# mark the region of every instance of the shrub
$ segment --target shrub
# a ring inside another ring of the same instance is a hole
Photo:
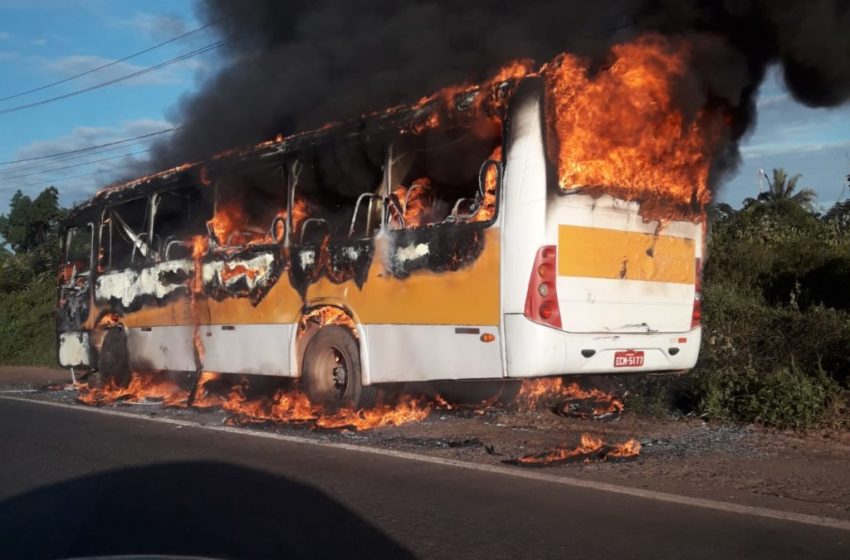
[[[9,292],[0,293],[0,353],[0,363],[19,365],[38,365],[55,366],[55,326],[54,313],[56,292],[55,279],[48,275],[41,275],[32,279],[29,285],[22,289]]]
[[[714,417],[743,422],[755,422],[778,428],[806,429],[827,421],[840,403],[841,391],[839,385],[820,368],[812,372],[807,372],[792,362],[787,366],[781,366],[763,373],[751,367],[738,368],[728,367],[704,372],[695,379],[695,392],[699,408]]]

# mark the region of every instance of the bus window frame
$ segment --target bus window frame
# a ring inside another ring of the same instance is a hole
[[[502,139],[502,160],[483,159],[478,175],[478,194],[481,198],[478,204],[469,215],[474,215],[480,207],[484,200],[485,188],[483,181],[486,170],[485,166],[493,165],[497,171],[496,188],[495,211],[491,219],[479,222],[469,221],[445,221],[414,228],[405,227],[401,216],[402,227],[395,230],[412,230],[427,227],[473,225],[477,225],[484,230],[496,224],[501,215],[502,192],[504,185],[504,178],[506,151],[506,139],[507,129],[503,124]],[[393,184],[392,171],[393,165],[397,160],[393,160],[393,153],[396,146],[397,138],[388,144],[384,167],[383,196],[384,203],[382,229],[386,231],[392,231],[390,227],[390,213],[393,209],[393,200],[398,200],[393,193]]]
[[[150,241],[141,241],[146,245],[147,253],[143,255],[135,242],[127,241],[133,248],[130,254],[130,260],[125,268],[117,268],[112,266],[114,245],[113,241],[114,231],[114,213],[123,221],[123,217],[115,210],[124,205],[130,204],[141,200],[145,200],[145,212],[144,216],[140,235],[149,235],[151,215],[151,194],[146,194],[138,197],[127,199],[117,203],[104,206],[99,222],[100,232],[97,249],[100,250],[104,245],[103,225],[108,222],[108,253],[105,248],[106,257],[102,275],[123,270],[148,267],[155,262],[155,249]],[[136,265],[133,259],[136,251],[140,252],[143,261]]]
[[[73,286],[76,279],[80,277],[87,277],[90,281],[93,277],[93,271],[95,267],[94,257],[95,253],[94,222],[85,222],[87,223],[69,225],[65,230],[62,240],[61,252],[63,269],[74,261],[69,260],[69,253],[74,242],[74,238],[82,228],[88,229],[89,241],[88,264],[88,270],[81,272],[75,269],[69,280],[68,285]]]
[[[283,246],[288,247],[290,242],[291,220],[291,211],[294,195],[290,195],[290,178],[292,174],[287,164],[277,166],[284,184],[284,198],[287,202],[286,210],[286,217],[283,221],[284,227],[283,235],[278,239],[276,233],[279,216],[273,218],[267,232],[272,240],[271,242],[256,242],[244,244],[229,245],[218,240],[212,228],[211,222],[215,215],[219,202],[219,183],[215,182],[212,187],[214,188],[212,214],[207,222],[206,234],[208,239],[211,252],[223,252],[228,254],[245,250],[267,250]]]

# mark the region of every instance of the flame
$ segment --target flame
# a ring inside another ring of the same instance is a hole
[[[420,398],[405,396],[395,405],[382,404],[370,409],[343,408],[333,411],[312,403],[305,394],[298,391],[287,391],[279,390],[270,398],[266,396],[250,399],[246,396],[247,381],[243,380],[225,389],[226,395],[212,386],[224,383],[224,377],[217,373],[205,371],[200,374],[193,407],[203,409],[219,407],[231,414],[231,422],[244,423],[274,422],[279,423],[309,423],[312,427],[326,429],[352,429],[358,431],[405,424],[424,420],[434,408],[434,404]],[[160,400],[168,407],[184,407],[188,405],[189,392],[166,378],[162,372],[134,372],[127,388],[118,387],[111,379],[103,388],[92,388],[85,384],[79,384],[78,402],[90,405],[103,405],[117,402],[140,403],[149,400]]]
[[[205,352],[202,340],[200,334],[201,314],[201,308],[199,304],[199,300],[204,294],[203,265],[203,258],[207,254],[209,247],[209,239],[205,236],[193,236],[192,244],[193,274],[189,281],[190,301],[190,310],[193,320],[193,345],[196,356],[196,365],[200,370],[200,364],[204,362]]]
[[[585,433],[580,436],[580,444],[574,447],[559,447],[551,451],[537,454],[528,455],[511,460],[510,463],[522,466],[543,466],[571,462],[590,462],[605,461],[610,458],[620,460],[635,457],[640,454],[641,446],[636,439],[630,439],[625,442],[616,444],[607,444],[600,438]]]
[[[471,221],[476,222],[488,222],[493,218],[496,212],[497,192],[497,182],[498,176],[496,168],[490,164],[485,174],[484,195],[482,200]],[[497,146],[493,151],[488,159],[494,161],[500,162],[502,158],[502,146]]]
[[[429,212],[435,202],[435,198],[431,182],[427,177],[422,177],[413,181],[409,188],[400,185],[395,188],[393,193],[397,197],[403,213],[402,216],[406,228],[419,227],[429,224],[432,217]]]
[[[405,395],[395,406],[385,405],[379,405],[373,408],[361,410],[343,409],[332,415],[320,417],[316,422],[316,426],[329,429],[334,429],[350,427],[358,431],[388,426],[397,426],[413,422],[423,421],[431,412],[434,405]]]
[[[359,431],[389,426],[398,426],[406,423],[424,420],[431,412],[433,405],[422,400],[406,396],[394,406],[386,405],[378,405],[374,408],[357,410],[350,408],[343,408],[333,412],[325,411],[321,406],[313,404],[305,394],[297,391],[291,392],[277,391],[272,399],[263,397],[249,401],[245,395],[245,385],[235,385],[223,407],[235,417],[235,422],[242,423],[270,422],[285,423],[311,423],[313,427],[328,429],[353,429]]]
[[[249,243],[263,240],[265,233],[257,231],[251,227],[248,217],[237,200],[229,200],[216,205],[213,218],[208,222],[219,244],[229,246],[245,245]]]
[[[239,263],[235,264],[225,263],[220,274],[222,282],[226,283],[234,278],[245,277],[252,281],[256,278],[260,271],[250,268],[243,264]]]
[[[109,328],[119,326],[121,323],[121,319],[119,315],[115,313],[107,313],[98,319],[96,324],[96,328]]]
[[[549,125],[551,155],[557,166],[559,186],[566,191],[580,187],[597,188],[623,199],[641,201],[644,218],[663,209],[669,215],[671,203],[687,208],[699,207],[700,212],[710,199],[708,180],[712,154],[718,151],[726,116],[703,110],[686,119],[674,98],[675,89],[687,72],[689,50],[684,42],[675,42],[656,35],[647,35],[633,42],[613,46],[611,66],[591,76],[588,62],[568,54],[559,55],[544,71],[547,88],[547,118]]]
[[[588,389],[582,389],[577,383],[573,382],[565,385],[562,378],[543,378],[524,380],[516,399],[521,409],[535,409],[539,403],[556,399],[579,400],[589,401],[591,405],[591,411],[586,415],[597,417],[609,414],[616,414],[621,412],[625,409],[623,401],[611,393],[594,388]]]
[[[308,324],[313,323],[319,326],[334,325],[338,325],[343,326],[349,329],[356,338],[358,335],[357,326],[351,316],[346,313],[343,309],[333,306],[324,306],[311,309],[302,316],[299,325],[299,329],[304,330],[307,328]]]
[[[299,197],[295,197],[292,209],[292,231],[297,232],[301,224],[306,218],[308,214],[308,209],[306,201]]]
[[[223,405],[226,399],[212,390],[210,386],[215,383],[223,380],[221,374],[215,372],[203,371],[199,377],[195,397],[192,404],[193,407],[202,409],[207,408],[219,407]]]
[[[80,384],[80,392],[78,396],[78,401],[90,405],[102,405],[120,401],[128,403],[137,403],[152,399],[161,399],[166,406],[185,406],[188,399],[188,391],[184,390],[176,383],[165,378],[163,374],[158,372],[133,372],[128,387],[119,387],[111,378],[100,388],[92,388],[85,384]]]

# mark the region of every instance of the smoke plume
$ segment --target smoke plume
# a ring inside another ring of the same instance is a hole
[[[426,2],[318,0],[248,0],[240,2],[205,0],[197,6],[202,20],[214,23],[220,37],[228,39],[221,70],[175,108],[174,118],[183,128],[155,148],[152,167],[160,168],[206,157],[222,149],[319,126],[328,121],[351,118],[366,112],[415,100],[444,86],[480,81],[510,59],[532,58],[542,63],[564,50],[589,58],[601,67],[610,46],[648,32],[684,38],[692,45],[692,71],[678,93],[686,115],[708,104],[719,105],[732,116],[732,140],[718,156],[715,182],[738,161],[737,142],[755,123],[755,95],[769,65],[779,63],[789,90],[798,101],[812,107],[835,106],[850,98],[850,0],[751,0],[707,2],[702,0],[619,0],[612,2],[517,0],[431,0]]]

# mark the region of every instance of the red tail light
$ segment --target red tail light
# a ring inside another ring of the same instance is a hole
[[[695,291],[692,313],[691,330],[701,325],[701,310],[702,288],[702,277],[701,258],[696,258],[695,275]]]
[[[541,247],[537,252],[529,281],[524,314],[530,320],[553,327],[561,328],[562,324],[557,296],[556,283],[557,279],[556,260],[556,246],[550,245]]]

